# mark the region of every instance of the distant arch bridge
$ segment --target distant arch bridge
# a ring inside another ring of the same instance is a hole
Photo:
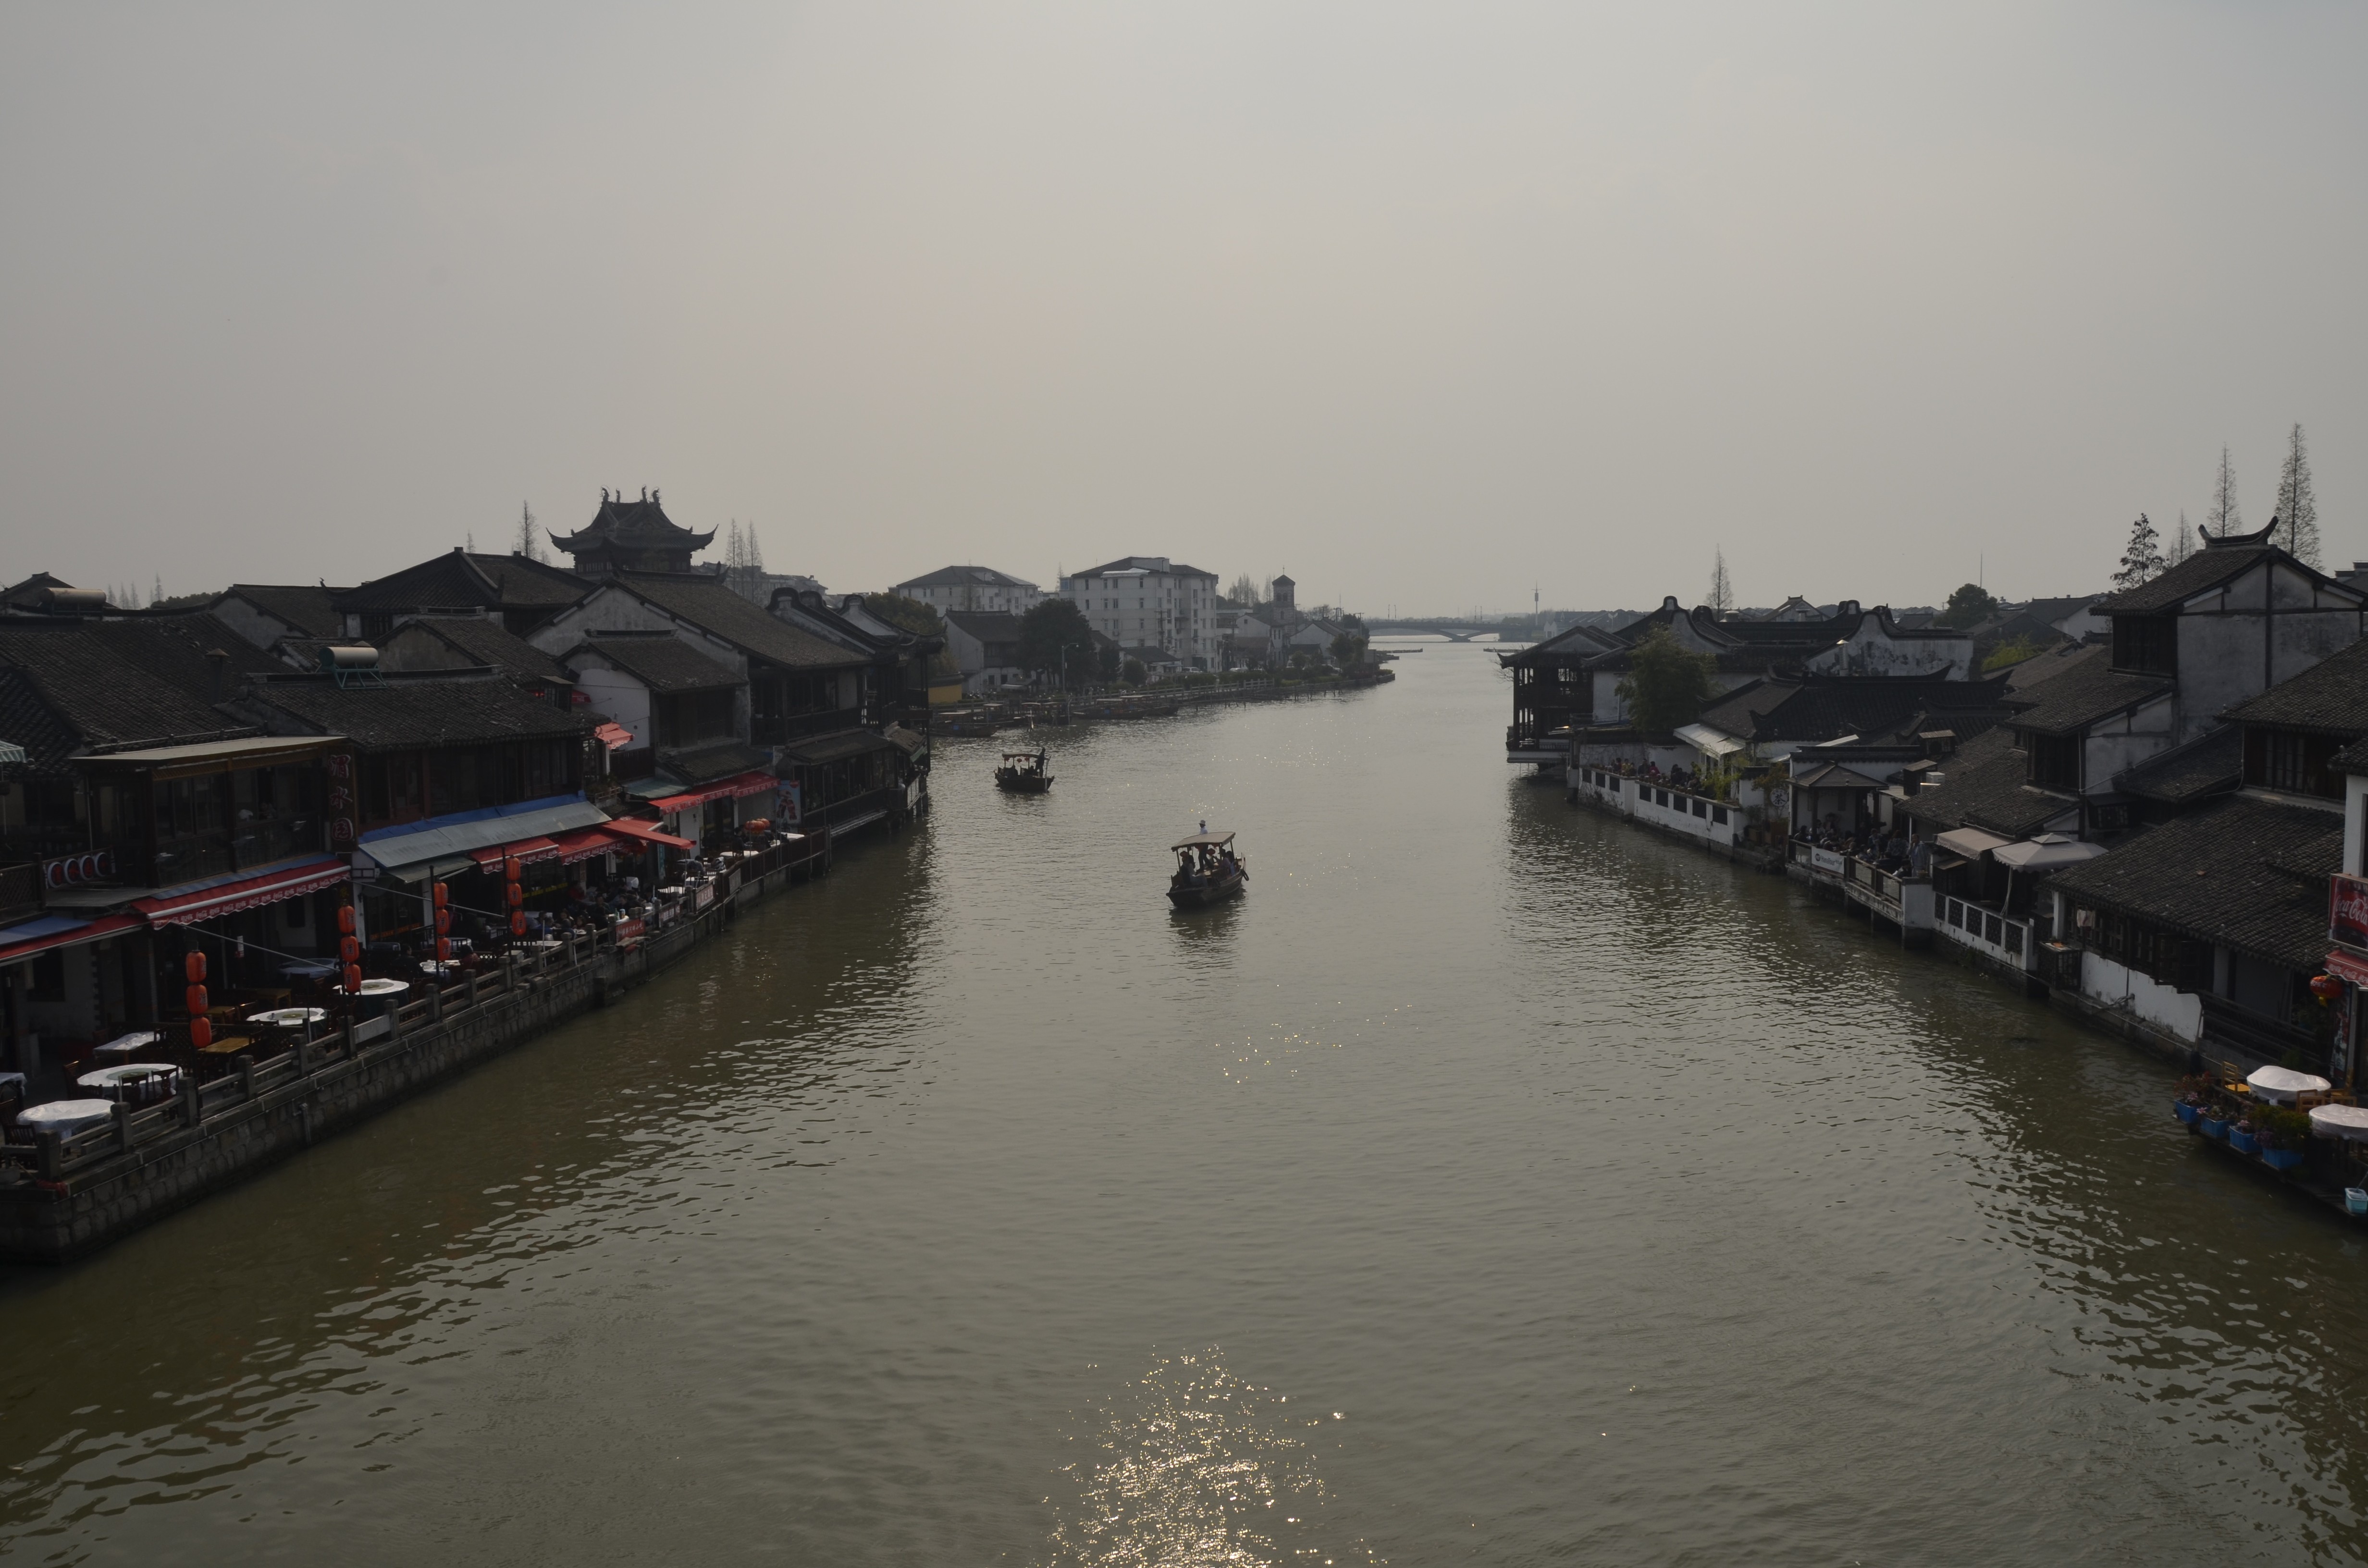
[[[1508,642],[1525,642],[1537,640],[1538,626],[1536,617],[1512,617],[1494,619],[1443,618],[1387,619],[1370,618],[1367,631],[1373,637],[1394,636],[1439,635],[1452,642],[1465,642],[1488,635]]]

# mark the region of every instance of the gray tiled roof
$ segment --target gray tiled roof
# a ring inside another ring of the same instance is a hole
[[[225,593],[238,595],[290,627],[294,635],[321,639],[337,638],[342,631],[342,618],[332,607],[333,597],[352,590],[321,585],[233,584]]]
[[[2238,796],[2144,832],[2103,856],[2055,873],[2052,886],[2078,902],[2121,911],[2173,929],[2193,939],[2221,943],[2292,968],[2317,968],[2328,949],[2328,878],[2340,864],[2344,824],[2340,813]]]
[[[468,675],[423,678],[396,676],[379,686],[337,687],[329,676],[287,677],[248,687],[231,706],[277,733],[345,733],[363,751],[446,746],[527,738],[565,738],[587,733],[598,721],[583,711],[572,712],[527,698],[505,676]]]
[[[658,635],[594,638],[570,651],[566,661],[574,665],[582,655],[592,655],[637,678],[652,691],[671,692],[709,689],[739,685],[742,679],[734,670],[674,635]]]
[[[218,668],[227,679],[222,691],[227,696],[242,675],[285,668],[209,616],[199,614],[84,620],[15,622],[0,627],[0,668],[16,672],[0,698],[0,737],[25,746],[34,766],[52,770],[74,752],[216,736],[253,729],[253,721],[219,711],[213,700]]]
[[[612,580],[617,586],[764,661],[792,668],[848,668],[870,663],[869,659],[780,619],[713,577],[703,574],[618,573]]]
[[[2242,777],[2242,727],[2226,723],[2196,741],[2161,754],[2124,771],[2114,780],[2115,788],[2163,804],[2184,806],[2238,787]]]
[[[2066,660],[2063,667],[2021,700],[2030,703],[2011,721],[2017,727],[2051,734],[2068,733],[2173,690],[2174,683],[2168,678],[2115,672],[2110,666],[2111,648],[2101,643]]]
[[[696,748],[661,753],[657,762],[665,774],[689,786],[697,786],[754,771],[770,771],[771,763],[765,752],[737,742],[727,742]]]
[[[516,680],[537,680],[567,683],[572,677],[558,660],[507,631],[498,621],[488,619],[456,617],[452,618],[425,618],[405,623],[397,634],[417,628],[420,633],[436,637],[473,664],[494,667]]]
[[[1033,588],[1035,585],[993,569],[972,565],[958,565],[946,567],[895,584],[897,589],[946,586],[992,586]]]
[[[2368,734],[2368,640],[2355,641],[2308,669],[2226,710],[2220,717],[2238,722],[2334,733],[2348,739]]]
[[[1983,733],[1940,760],[1943,782],[1923,788],[1907,802],[1907,812],[1918,822],[1943,830],[1970,825],[2019,839],[2041,829],[2052,819],[2076,808],[2075,801],[2033,789],[2026,784],[2027,761],[2011,731],[2001,727]]]

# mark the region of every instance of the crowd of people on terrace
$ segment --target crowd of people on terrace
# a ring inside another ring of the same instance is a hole
[[[1896,822],[1888,829],[1876,823],[1861,823],[1845,829],[1837,814],[1828,814],[1822,823],[1798,823],[1793,833],[1793,840],[1863,860],[1890,874],[1922,878],[1930,869],[1930,844],[1903,832]]]
[[[1648,761],[1641,766],[1624,759],[1610,766],[1609,770],[1626,778],[1636,778],[1647,784],[1716,799],[1718,792],[1715,787],[1706,785],[1702,776],[1694,769],[1679,767],[1665,771],[1656,763]]]

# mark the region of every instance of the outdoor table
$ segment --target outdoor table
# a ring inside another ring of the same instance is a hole
[[[2368,1108],[2336,1105],[2317,1107],[2308,1113],[2312,1131],[2316,1134],[2356,1142],[2368,1142]]]
[[[248,1015],[245,1023],[267,1028],[293,1028],[323,1023],[327,1017],[326,1009],[318,1007],[287,1007]]]
[[[200,1048],[200,1054],[227,1056],[250,1048],[255,1043],[251,1038],[233,1035],[215,1036],[207,1046]]]
[[[403,995],[411,988],[408,982],[380,978],[362,981],[356,999],[362,1006],[364,1017],[375,1017],[381,1016],[392,1006],[400,1006]]]
[[[111,1125],[114,1114],[114,1101],[85,1098],[48,1102],[24,1109],[18,1116],[19,1127],[35,1132],[55,1131],[67,1140]]]
[[[2276,1066],[2265,1066],[2252,1073],[2245,1082],[2256,1095],[2281,1104],[2293,1105],[2298,1095],[2305,1093],[2325,1094],[2333,1087],[2327,1078]]]
[[[155,1031],[134,1031],[96,1047],[91,1054],[94,1063],[100,1066],[120,1065],[130,1062],[135,1054],[161,1042],[164,1036]]]
[[[176,1066],[165,1063],[131,1063],[102,1068],[77,1077],[76,1087],[96,1091],[109,1099],[138,1105],[152,1104],[170,1096],[180,1073]]]
[[[426,960],[418,965],[422,972],[431,979],[447,982],[463,973],[461,963],[457,960]]]

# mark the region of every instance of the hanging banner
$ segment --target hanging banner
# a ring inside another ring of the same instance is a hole
[[[2332,942],[2357,949],[2368,949],[2368,880],[2337,872],[2330,879],[2329,938]]]

